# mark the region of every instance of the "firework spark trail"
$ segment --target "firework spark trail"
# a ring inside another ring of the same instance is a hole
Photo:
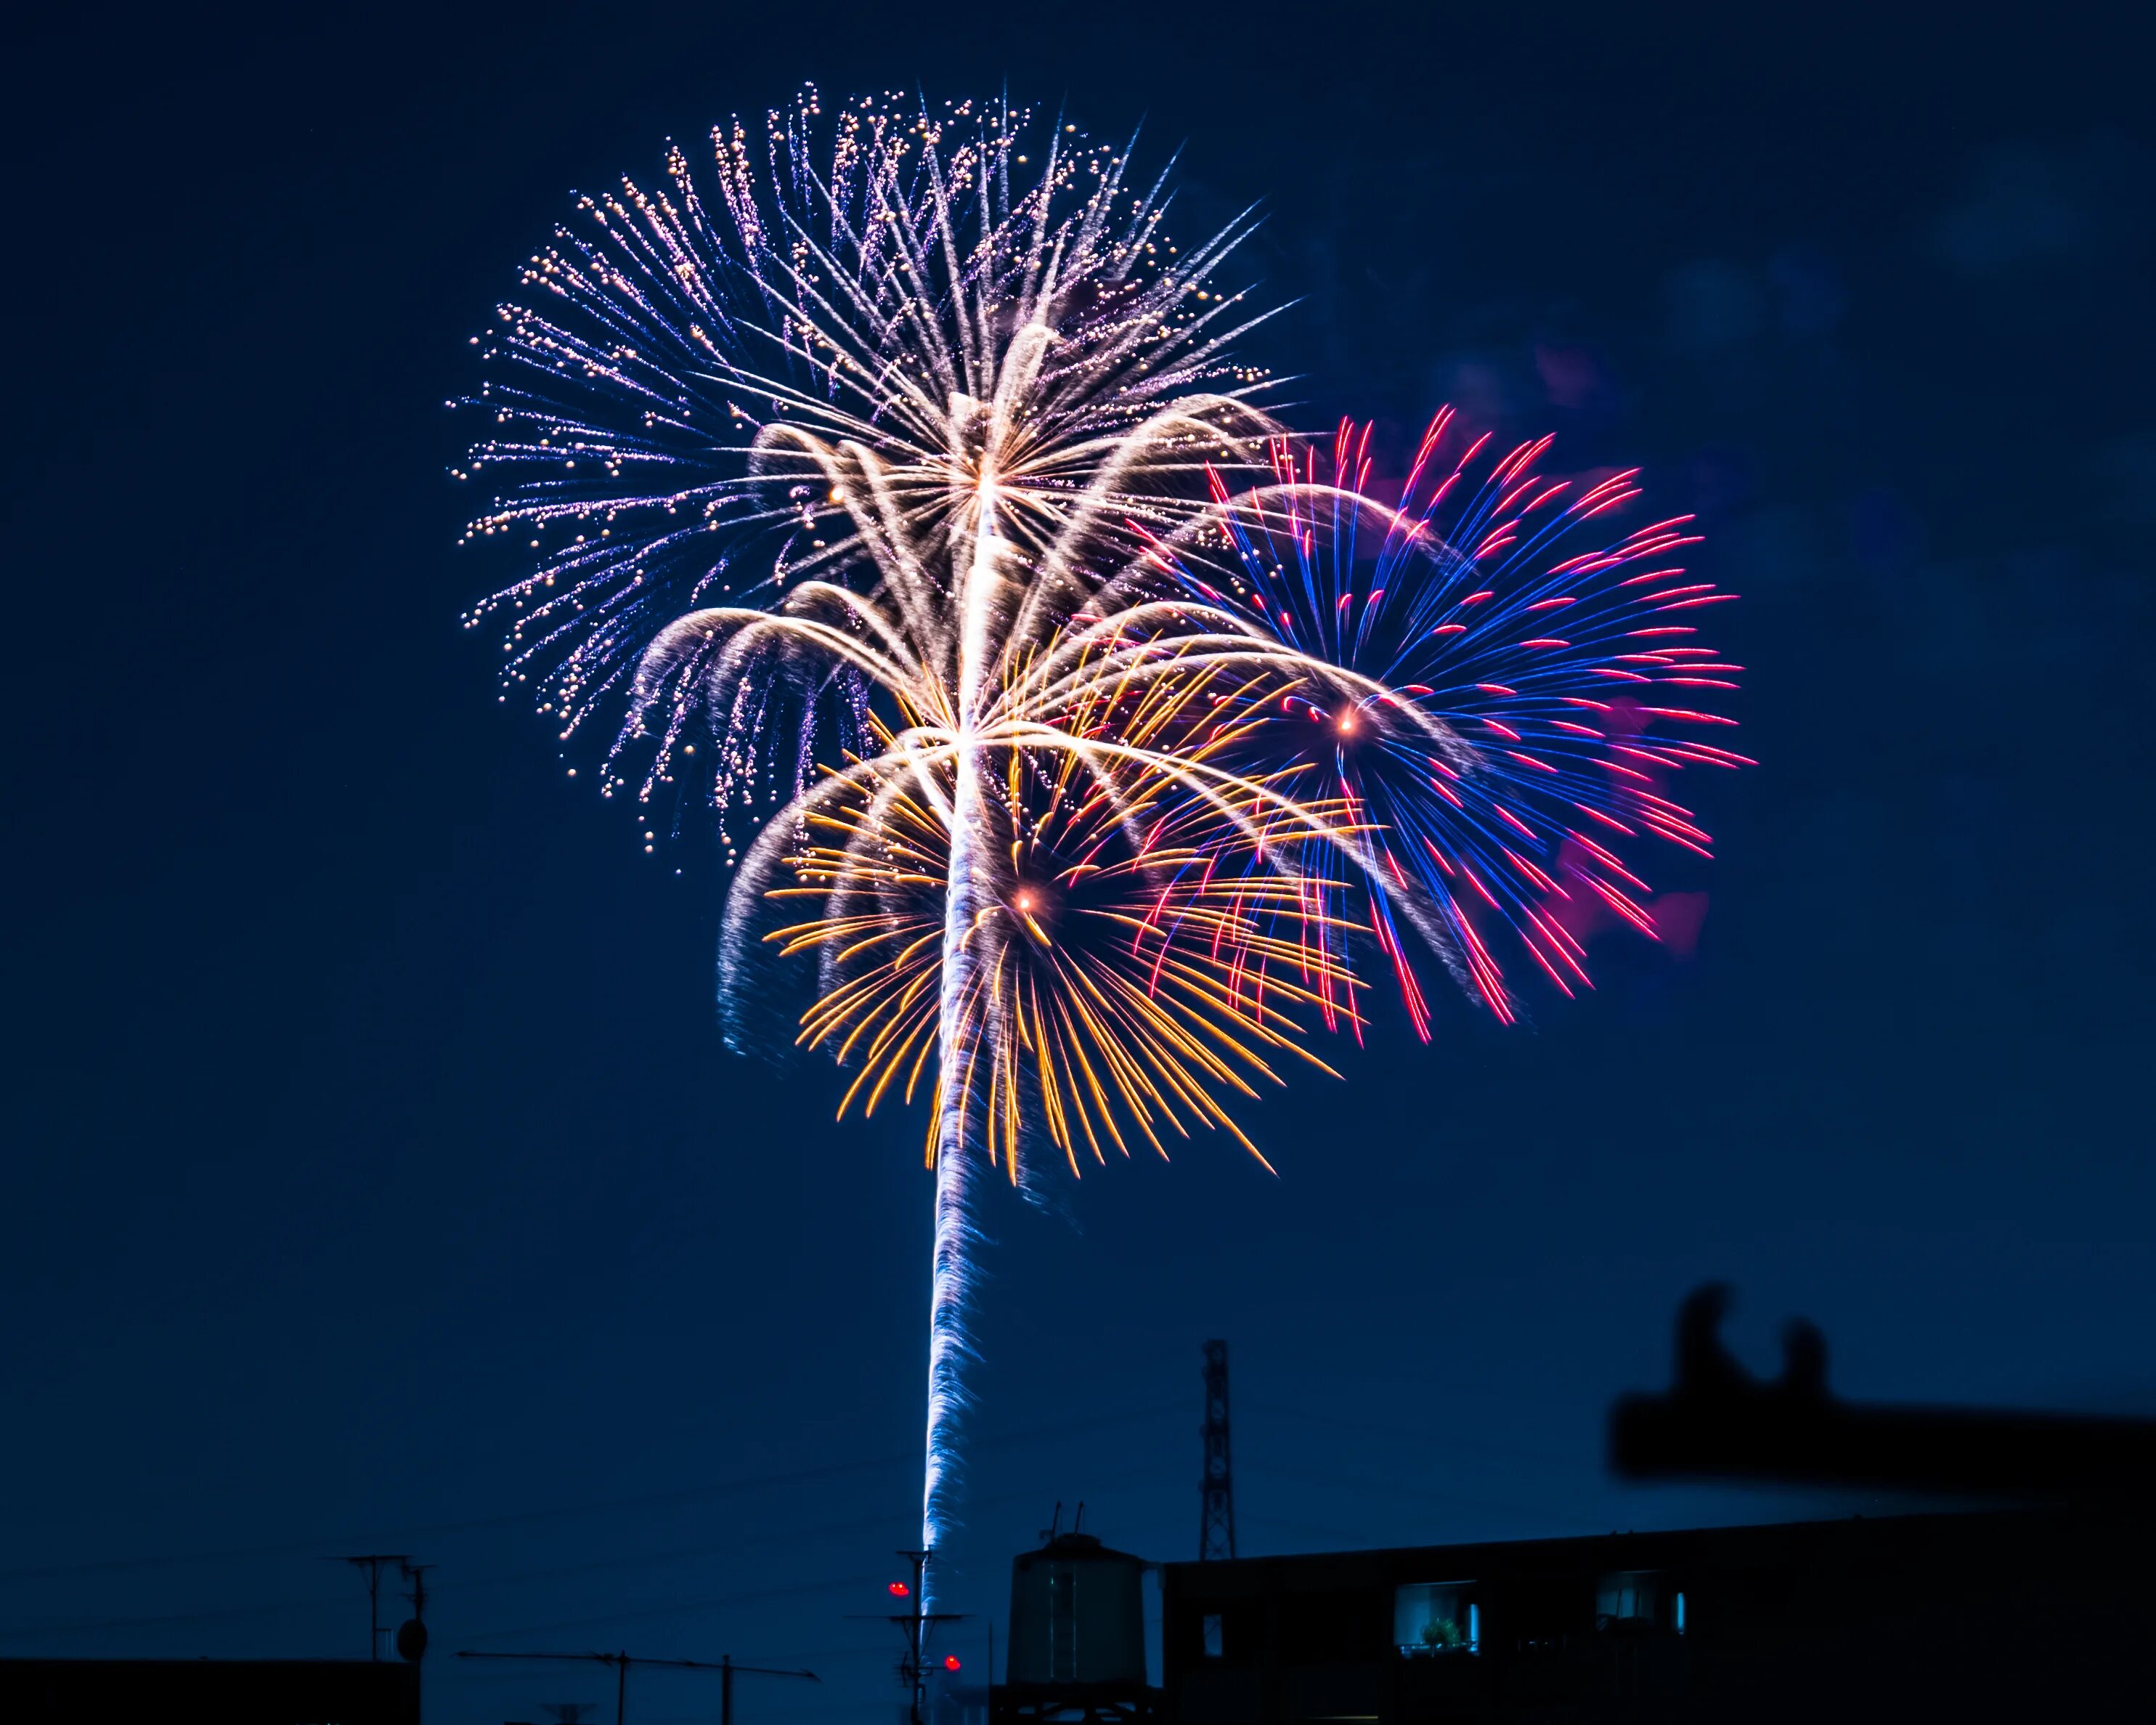
[[[928,1152],[936,1181],[923,1541],[932,1552],[953,1525],[978,1169],[1022,1182],[1036,1138],[1079,1163],[1204,1126],[1243,1137],[1223,1105],[1300,1048],[1303,1016],[1360,1029],[1346,884],[1369,887],[1374,929],[1427,1032],[1399,922],[1502,1013],[1505,996],[1471,916],[1373,820],[1373,783],[1281,743],[1281,712],[1383,713],[1387,747],[1480,788],[1497,760],[1469,728],[1488,716],[1394,688],[1386,617],[1425,621],[1428,604],[1368,594],[1351,644],[1348,589],[1321,619],[1314,557],[1353,567],[1358,523],[1377,524],[1382,568],[1426,553],[1433,512],[1389,511],[1366,495],[1366,454],[1297,473],[1229,344],[1256,320],[1213,282],[1249,223],[1180,251],[1162,228],[1165,182],[1130,180],[1127,153],[999,104],[853,101],[827,118],[813,91],[767,120],[761,152],[740,123],[715,131],[706,174],[670,151],[663,185],[579,198],[579,217],[523,270],[526,302],[502,305],[478,406],[495,427],[458,475],[510,481],[466,536],[526,540],[533,572],[472,614],[505,621],[505,695],[531,696],[566,742],[597,715],[624,709],[601,789],[677,812],[708,797],[735,872],[721,938],[721,999],[733,1012],[765,903],[805,895],[816,914],[769,938],[818,958],[822,990],[799,1039],[860,1068],[841,1107],[915,1092],[934,1060]],[[1469,514],[1481,560],[1533,509],[1510,494]]]
[[[1431,944],[1476,996],[1507,1023],[1517,1009],[1490,936],[1501,928],[1563,994],[1590,985],[1577,911],[1592,906],[1656,938],[1645,880],[1613,850],[1648,837],[1705,858],[1710,840],[1690,809],[1662,793],[1662,782],[1691,765],[1732,768],[1752,762],[1697,734],[1733,721],[1701,706],[1737,686],[1738,666],[1702,642],[1697,617],[1732,598],[1671,561],[1699,542],[1681,516],[1594,543],[1595,525],[1640,495],[1634,471],[1581,485],[1540,474],[1547,437],[1495,455],[1487,439],[1461,436],[1448,408],[1427,429],[1394,506],[1371,495],[1368,428],[1342,423],[1327,454],[1276,443],[1273,482],[1232,496],[1216,481],[1244,603],[1309,657],[1369,680],[1329,689],[1319,676],[1283,705],[1267,750],[1319,767],[1372,829],[1373,869],[1340,853],[1317,856],[1318,896],[1332,927],[1352,921],[1374,935],[1419,1035],[1430,1035],[1426,997],[1394,918],[1419,903],[1434,906],[1448,937]],[[1367,902],[1358,916],[1340,908],[1351,870]],[[1454,746],[1432,751],[1424,722],[1433,719]]]

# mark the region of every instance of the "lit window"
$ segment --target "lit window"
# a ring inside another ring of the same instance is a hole
[[[1674,1595],[1673,1606],[1673,1625],[1675,1633],[1681,1636],[1686,1631],[1686,1596],[1681,1590]]]
[[[1661,1627],[1663,1622],[1661,1606],[1663,1590],[1660,1577],[1650,1572],[1621,1572],[1604,1575],[1598,1584],[1596,1598],[1596,1628],[1602,1630],[1635,1631]]]
[[[1479,1652],[1481,1636],[1480,1605],[1473,1599],[1474,1583],[1467,1581],[1402,1584],[1395,1593],[1394,1642],[1401,1656],[1412,1658]]]
[[[1217,1660],[1223,1657],[1223,1621],[1220,1614],[1204,1614],[1202,1618],[1202,1651],[1204,1658]]]

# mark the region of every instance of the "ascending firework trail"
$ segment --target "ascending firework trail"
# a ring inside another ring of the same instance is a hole
[[[726,1011],[757,939],[817,957],[821,987],[798,1034],[855,1070],[839,1111],[927,1090],[936,1194],[923,1543],[933,1551],[952,1523],[972,1244],[970,1177],[983,1168],[1020,1183],[1049,1147],[1071,1168],[1206,1125],[1245,1138],[1225,1104],[1306,1051],[1304,1019],[1360,1027],[1351,937],[1372,933],[1428,1034],[1415,952],[1435,955],[1477,1000],[1510,1017],[1498,940],[1522,946],[1559,982],[1582,981],[1588,905],[1653,930],[1643,886],[1612,848],[1643,832],[1702,850],[1706,835],[1655,787],[1686,762],[1734,765],[1740,757],[1652,729],[1722,721],[1638,685],[1730,686],[1679,613],[1722,597],[1661,562],[1688,537],[1674,521],[1560,558],[1556,542],[1636,495],[1627,475],[1578,492],[1535,470],[1546,442],[1483,464],[1481,443],[1448,456],[1441,415],[1399,501],[1376,500],[1362,444],[1343,429],[1322,475],[1254,402],[1265,380],[1231,352],[1255,319],[1213,283],[1249,223],[1180,250],[1163,229],[1164,185],[1132,177],[1127,153],[1002,104],[856,100],[827,116],[812,90],[752,140],[739,122],[716,130],[703,173],[673,150],[660,182],[583,198],[484,339],[488,434],[456,476],[505,485],[465,537],[516,539],[536,553],[531,572],[472,614],[503,622],[506,691],[532,697],[566,743],[592,721],[614,726],[601,789],[677,811],[708,798],[734,868],[719,968]]]

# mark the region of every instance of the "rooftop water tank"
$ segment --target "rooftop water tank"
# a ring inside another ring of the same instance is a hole
[[[1141,1558],[1106,1548],[1092,1535],[1070,1532],[1014,1559],[1006,1681],[1014,1686],[1127,1684],[1142,1688],[1147,1676],[1142,1580],[1147,1564]]]

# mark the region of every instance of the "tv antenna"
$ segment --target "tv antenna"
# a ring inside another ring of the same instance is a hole
[[[428,1599],[424,1575],[436,1565],[429,1563],[414,1563],[406,1561],[400,1565],[403,1577],[411,1583],[411,1590],[403,1596],[412,1604],[413,1615],[396,1630],[393,1642],[399,1656],[407,1661],[416,1664],[424,1657],[430,1638],[423,1617]]]
[[[593,1662],[614,1668],[617,1675],[617,1725],[625,1725],[626,1686],[631,1666],[719,1672],[721,1681],[721,1725],[732,1725],[734,1677],[741,1674],[820,1681],[819,1676],[811,1671],[758,1667],[737,1664],[727,1655],[717,1661],[650,1658],[630,1656],[624,1651],[578,1653],[558,1652],[502,1652],[459,1651],[459,1658],[531,1661]]]
[[[365,1571],[370,1607],[369,1661],[380,1661],[380,1642],[382,1631],[378,1615],[380,1581],[384,1565],[397,1564],[406,1576],[412,1575],[410,1553],[367,1553],[332,1558],[329,1561],[342,1561]]]

